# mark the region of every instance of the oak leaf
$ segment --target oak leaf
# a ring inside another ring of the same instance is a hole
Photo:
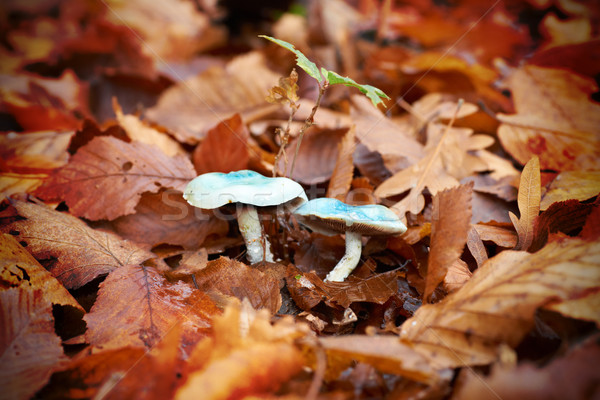
[[[36,259],[20,245],[16,239],[11,235],[3,232],[0,236],[0,287],[17,287],[37,289],[42,290],[44,299],[49,301],[53,304],[67,305],[75,308],[83,312],[83,308],[79,304],[67,290],[59,282],[52,274],[42,267]]]
[[[153,254],[129,242],[122,240],[113,233],[97,231],[87,226],[83,221],[68,214],[56,211],[47,206],[28,203],[20,201],[12,201],[14,209],[9,208],[0,215],[0,220],[9,221],[0,225],[0,231],[12,234],[39,261],[67,288],[77,288],[89,282],[99,276],[130,263],[140,263],[155,257]],[[16,212],[18,218],[11,217],[8,212]]]
[[[86,337],[91,345],[107,349],[131,346],[152,348],[171,329],[177,324],[181,323],[183,340],[186,345],[194,344],[209,332],[212,317],[221,313],[216,305],[202,292],[183,282],[169,283],[156,269],[140,265],[127,265],[114,271],[101,283],[97,300],[89,313],[84,317],[88,327]]]
[[[206,136],[194,151],[192,159],[197,173],[201,174],[209,172],[229,172],[247,169],[250,157],[248,143],[250,134],[243,122],[240,115],[236,113],[235,115],[228,119],[222,121],[208,131]]]
[[[11,288],[0,291],[0,324],[1,328],[0,341],[0,383],[4,396],[10,394],[10,398],[21,399],[30,398],[38,390],[45,385],[53,372],[63,367],[67,359],[64,355],[60,338],[55,334],[52,312],[52,304],[46,299],[42,290],[35,290],[24,286],[17,288]]]
[[[163,92],[156,106],[150,108],[147,112],[148,118],[168,128],[179,141],[191,144],[195,144],[205,137],[206,132],[222,120],[229,118],[236,113],[240,114],[244,123],[249,123],[258,118],[278,109],[280,105],[273,105],[266,102],[264,94],[278,81],[278,75],[266,67],[266,59],[259,53],[253,52],[238,57],[229,62],[225,67],[214,67],[207,70],[195,77],[179,83]]]
[[[72,214],[93,220],[106,219],[112,220],[120,216],[134,213],[143,191],[155,192],[162,188],[170,187],[182,191],[187,183],[196,176],[191,163],[184,156],[169,157],[154,146],[138,142],[126,143],[112,137],[97,137],[76,152],[67,165],[56,171],[44,185],[37,190],[36,194],[45,199],[60,199],[66,202]]]
[[[531,160],[527,162],[522,172],[518,195],[518,203],[520,215],[519,219],[511,212],[508,213],[518,235],[518,242],[514,249],[517,250],[526,250],[530,247],[534,237],[534,225],[540,211],[541,189],[541,181],[539,160],[537,156],[533,156]]]
[[[590,95],[599,89],[594,81],[563,69],[553,69],[527,65],[516,70],[511,76],[508,83],[513,95],[513,100],[517,114],[498,114],[498,118],[502,123],[498,129],[498,136],[503,147],[520,163],[524,164],[534,155],[539,156],[541,169],[552,169],[558,171],[583,171],[600,169],[600,135],[597,128],[600,124],[600,104],[590,101]]]
[[[430,251],[428,263],[425,290],[423,296],[424,301],[429,301],[430,296],[439,284],[443,281],[446,274],[451,265],[457,262],[467,241],[467,235],[470,227],[471,213],[471,198],[473,191],[473,185],[469,184],[439,192],[434,196],[432,217]]]
[[[533,325],[535,309],[549,303],[575,299],[598,290],[600,286],[600,270],[597,260],[600,255],[600,245],[576,239],[564,239],[550,243],[537,253],[507,250],[488,260],[463,287],[437,304],[423,306],[408,320],[402,325],[401,338],[409,341],[437,367],[451,367],[488,364],[496,359],[499,344],[505,343],[514,348]]]

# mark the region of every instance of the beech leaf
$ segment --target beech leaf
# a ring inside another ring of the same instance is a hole
[[[518,234],[518,242],[514,250],[527,250],[530,246],[533,240],[534,230],[534,225],[540,211],[541,187],[540,166],[538,157],[534,156],[525,166],[521,175],[518,196],[518,204],[520,217],[517,221],[515,214],[509,213],[512,222]]]
[[[505,343],[514,348],[533,325],[535,310],[551,301],[558,302],[582,296],[600,287],[600,267],[597,262],[600,252],[600,244],[587,242],[577,239],[565,239],[550,243],[536,253],[507,250],[488,260],[461,289],[435,304],[421,306],[414,316],[402,324],[401,338],[411,342],[419,352],[428,356],[431,362],[440,368],[487,364],[496,360],[499,345]]]
[[[59,169],[36,192],[41,198],[65,200],[72,214],[94,220],[105,219],[112,220],[120,216],[134,213],[143,191],[155,192],[162,188],[170,187],[182,191],[187,183],[196,176],[192,166],[188,159],[183,156],[168,157],[160,150],[154,146],[138,142],[126,143],[112,137],[97,137],[77,151],[66,166]]]
[[[353,125],[344,136],[342,140],[338,145],[338,155],[334,169],[332,173],[327,191],[326,197],[335,198],[341,201],[344,201],[352,182],[354,169],[353,156],[356,147],[355,138],[355,128]]]
[[[6,224],[0,224],[0,231],[13,234],[20,243],[26,245],[26,249],[38,260],[44,263],[49,271],[67,288],[77,288],[89,282],[100,275],[106,274],[115,269],[131,263],[139,263],[155,257],[153,254],[127,241],[121,240],[117,235],[107,232],[97,231],[87,226],[83,221],[68,214],[56,211],[47,206],[28,203],[20,201],[12,201],[13,207],[21,218]],[[0,223],[4,216],[0,213]]]
[[[565,171],[558,174],[552,182],[543,196],[540,206],[540,210],[546,210],[552,203],[562,201],[573,199],[581,201],[587,200],[600,194],[600,171]]]
[[[45,385],[54,371],[63,367],[67,359],[64,355],[60,339],[55,332],[52,314],[52,305],[45,297],[41,290],[35,290],[25,287],[4,289],[0,291],[0,361],[0,386],[3,392],[3,396],[10,394],[10,398],[23,399],[32,397],[36,391]]]
[[[471,213],[471,198],[473,191],[473,183],[436,193],[433,202],[433,212],[431,230],[431,240],[425,288],[423,299],[427,302],[435,289],[443,280],[449,267],[458,260],[467,241],[467,235],[470,227]]]
[[[137,265],[128,265],[114,271],[101,283],[97,299],[90,312],[84,317],[88,327],[86,337],[90,344],[107,349],[134,346],[152,348],[175,325],[181,323],[183,327],[183,339],[187,346],[193,344],[209,332],[212,317],[221,312],[208,296],[184,282],[170,283],[153,268]]]
[[[285,41],[278,39],[265,35],[259,35],[259,36],[279,45],[280,46],[292,52],[296,55],[296,61],[297,65],[301,68],[310,76],[317,80],[320,84],[324,84],[324,76],[320,72],[316,64],[309,60],[303,53],[298,50],[291,44]]]

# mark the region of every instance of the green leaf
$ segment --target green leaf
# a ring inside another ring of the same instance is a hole
[[[353,87],[358,89],[369,98],[374,105],[382,104],[385,106],[382,99],[389,99],[389,97],[381,90],[373,86],[364,84],[359,84],[350,78],[342,76],[333,71],[327,71],[326,77],[330,85],[337,84],[342,84],[346,86]]]
[[[272,37],[265,35],[260,35],[258,36],[271,41],[288,50],[292,52],[296,55],[296,61],[297,65],[305,71],[309,75],[315,79],[321,84],[324,82],[324,78],[319,72],[319,70],[315,63],[311,62],[303,53],[298,50],[291,44],[282,40],[276,39]]]

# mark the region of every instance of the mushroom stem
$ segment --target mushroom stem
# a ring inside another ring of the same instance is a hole
[[[325,279],[325,281],[336,282],[342,282],[355,268],[359,262],[362,250],[362,234],[355,232],[345,231],[346,251],[344,257],[340,260],[332,271],[331,270]]]
[[[263,259],[269,262],[273,262],[273,255],[270,249],[270,244],[268,240],[263,234],[262,227],[259,220],[257,211],[255,207],[251,205],[245,205],[239,211],[237,215],[237,219],[240,231],[245,242],[247,251],[247,259],[252,264],[263,261]]]

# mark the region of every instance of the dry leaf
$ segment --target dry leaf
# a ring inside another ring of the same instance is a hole
[[[597,335],[571,351],[563,357],[555,359],[541,367],[529,362],[521,364],[514,368],[495,366],[488,377],[477,376],[473,370],[464,370],[465,375],[453,399],[460,400],[478,399],[485,400],[495,400],[499,398],[506,400],[519,399],[543,400],[552,398],[559,399],[589,399],[598,397],[597,383],[600,379],[600,370],[594,367],[600,356],[600,349],[597,343]]]
[[[193,162],[197,173],[201,174],[209,172],[229,172],[247,169],[250,156],[248,146],[249,132],[238,113],[230,118],[222,121],[207,132],[206,136],[196,148],[193,154]]]
[[[511,211],[509,214],[510,218],[514,225],[518,235],[518,242],[514,249],[517,250],[526,250],[530,247],[534,237],[534,225],[540,210],[541,189],[540,162],[537,156],[533,156],[527,163],[522,172],[518,195],[518,203],[520,215],[518,219]]]
[[[599,89],[593,80],[576,75],[566,70],[545,68],[534,66],[524,66],[514,72],[508,83],[512,93],[517,114],[509,115],[499,114],[498,118],[503,122],[498,130],[498,136],[504,148],[518,161],[523,164],[533,156],[539,156],[541,169],[552,169],[557,171],[600,170],[600,135],[597,128],[600,124],[600,104],[590,101],[590,95]]]
[[[1,222],[3,218],[9,223],[0,224],[0,230],[5,233],[10,233],[39,261],[67,288],[77,288],[87,283],[97,277],[129,263],[140,263],[155,257],[153,254],[121,239],[112,233],[97,231],[87,226],[83,221],[68,214],[62,213],[45,206],[18,201],[12,201],[14,208],[18,214],[19,218],[13,221],[6,216],[8,209],[0,217]]]
[[[349,361],[354,360],[370,364],[383,373],[397,374],[419,382],[432,383],[442,378],[442,374],[431,367],[429,361],[408,344],[401,342],[397,337],[389,336],[346,335],[342,337],[323,337],[319,339],[318,344],[332,359],[344,359]]]
[[[6,398],[23,399],[30,398],[47,383],[52,373],[61,368],[67,360],[63,353],[60,338],[55,334],[52,312],[52,305],[45,297],[41,290],[34,290],[27,287],[5,289],[0,291],[0,359],[0,384],[4,396],[10,395]]]
[[[353,126],[347,131],[342,140],[338,145],[338,154],[335,166],[331,176],[326,196],[330,198],[336,198],[339,200],[344,201],[352,183],[354,169],[353,156],[356,147],[355,138],[355,127]]]
[[[482,267],[481,266],[488,258],[487,252],[484,245],[482,240],[477,230],[473,225],[468,231],[467,238],[467,246],[473,257],[476,261],[478,267]]]
[[[198,341],[210,331],[212,316],[220,314],[220,310],[216,306],[204,293],[183,282],[170,283],[153,268],[137,265],[127,265],[111,272],[100,286],[98,297],[91,310],[84,318],[87,324],[86,338],[91,345],[107,349],[111,349],[131,346],[152,348],[171,329],[177,324],[183,324],[183,341],[188,346]]]
[[[437,193],[433,200],[433,208],[430,251],[426,279],[426,284],[423,298],[425,302],[429,301],[431,295],[438,285],[443,281],[447,271],[459,258],[467,241],[467,235],[470,227],[471,213],[471,198],[473,190],[473,183]]]
[[[157,193],[144,193],[136,207],[135,214],[120,217],[113,221],[112,225],[118,234],[124,238],[139,243],[147,244],[151,246],[162,244],[180,245],[187,249],[195,249],[201,246],[210,235],[225,236],[228,231],[228,221],[215,217],[212,213],[193,207],[183,199],[181,191],[169,190]]]
[[[577,298],[600,286],[600,269],[597,261],[600,254],[600,245],[575,239],[566,239],[550,243],[535,254],[508,250],[488,260],[461,289],[436,304],[422,306],[414,316],[402,325],[401,338],[410,342],[437,367],[452,367],[487,364],[496,360],[499,345],[505,343],[512,347],[516,346],[528,330],[532,327],[535,310],[549,302]]]
[[[238,261],[230,259],[226,257],[221,257],[216,260],[210,261],[205,268],[195,273],[196,283],[202,292],[208,292],[212,290],[218,291],[224,294],[236,297],[241,300],[247,298],[255,309],[265,308],[274,314],[278,311],[281,306],[282,300],[279,291],[279,282],[272,277],[258,270]]]
[[[181,82],[163,92],[157,105],[147,111],[147,115],[150,119],[163,125],[171,130],[177,139],[185,143],[196,144],[204,137],[207,131],[223,120],[229,118],[236,113],[240,114],[245,124],[278,109],[279,105],[272,105],[266,102],[265,96],[268,91],[278,80],[278,75],[267,68],[265,59],[260,53],[252,52],[238,57],[229,62],[225,68],[217,67],[210,68],[194,78]]]
[[[517,245],[518,237],[515,231],[505,226],[497,226],[492,222],[488,223],[481,223],[474,225],[474,226],[482,241],[491,241],[500,246],[506,248],[513,248]]]
[[[72,214],[94,220],[105,219],[112,220],[120,216],[134,213],[143,191],[155,192],[162,188],[170,187],[182,191],[187,183],[196,176],[191,164],[184,156],[168,157],[154,146],[136,142],[126,143],[112,137],[97,137],[76,152],[67,165],[57,170],[47,182],[35,193],[45,199],[58,199],[66,201]]]
[[[466,282],[471,278],[472,274],[468,266],[465,262],[460,259],[455,260],[448,268],[445,276],[443,282],[444,289],[449,293],[452,293],[463,287]]]
[[[3,232],[0,236],[0,287],[17,287],[37,289],[42,290],[44,300],[47,300],[54,304],[66,305],[71,306],[83,312],[83,308],[79,304],[67,290],[45,269],[39,264],[37,260],[21,246],[13,236]]]
[[[11,132],[0,135],[0,156],[6,165],[3,169],[5,168],[13,172],[29,173],[40,172],[49,172],[49,170],[59,167],[67,163],[68,159],[67,147],[74,132],[40,131],[42,132],[20,133]]]
[[[584,201],[600,194],[600,171],[565,171],[557,175],[543,195],[540,206],[540,210],[546,210],[552,203],[562,201],[573,199]]]

